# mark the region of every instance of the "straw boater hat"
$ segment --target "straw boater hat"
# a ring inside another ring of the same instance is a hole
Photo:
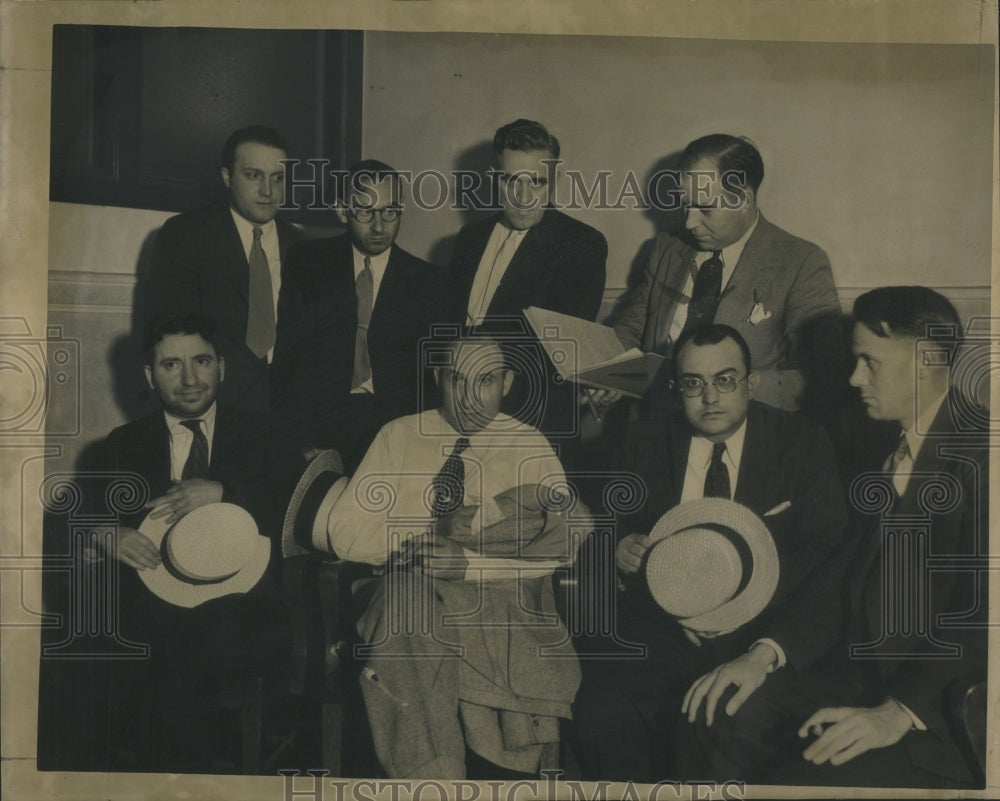
[[[150,590],[164,600],[181,607],[195,607],[209,600],[231,594],[248,592],[259,582],[267,567],[271,553],[271,542],[259,533],[253,517],[241,507],[227,503],[212,503],[194,509],[172,525],[166,522],[166,516],[154,518],[148,515],[138,529],[160,550],[162,562],[154,569],[139,570],[138,575]]]
[[[325,450],[316,455],[310,462],[295,488],[284,519],[282,533],[282,554],[286,557],[305,553],[311,550],[331,551],[327,536],[327,520],[334,504],[348,483],[348,478],[343,475],[342,460],[336,450]]]
[[[650,536],[653,541],[646,565],[647,581],[655,601],[684,627],[702,636],[714,636],[730,632],[753,619],[766,607],[776,588],[779,571],[778,554],[772,537],[762,519],[748,508],[727,499],[705,498],[684,503],[667,512],[654,526]]]

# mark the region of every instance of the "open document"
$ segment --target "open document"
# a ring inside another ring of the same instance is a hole
[[[537,307],[528,307],[524,314],[558,373],[564,378],[588,387],[615,390],[630,397],[641,398],[646,392],[664,360],[663,356],[653,353],[644,353],[636,347],[626,351],[611,327]]]

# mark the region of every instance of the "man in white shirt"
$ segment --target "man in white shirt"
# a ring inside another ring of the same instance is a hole
[[[430,335],[433,324],[450,322],[452,286],[444,271],[395,245],[404,213],[401,175],[383,161],[365,160],[352,167],[335,211],[348,232],[333,238],[304,241],[291,251],[284,269],[278,308],[278,332],[271,378],[272,406],[285,433],[307,454],[326,448],[337,449],[348,473],[352,472],[381,426],[399,416],[410,414],[437,402],[434,384],[428,371],[421,369],[420,341]]]
[[[583,685],[574,707],[576,736],[586,777],[651,782],[675,777],[686,766],[675,764],[673,735],[681,714],[711,722],[723,714],[732,715],[764,683],[779,680],[789,664],[800,670],[821,655],[838,634],[839,595],[836,590],[813,594],[814,577],[826,569],[826,560],[841,542],[847,513],[830,442],[821,428],[804,418],[752,401],[759,384],[745,340],[730,326],[715,324],[689,329],[677,341],[672,385],[679,398],[681,414],[640,423],[627,434],[616,468],[637,473],[648,485],[644,505],[620,521],[616,559],[622,588],[619,635],[647,646],[646,659],[585,662]],[[773,597],[759,616],[735,630],[704,638],[685,630],[652,602],[642,569],[652,543],[648,533],[666,511],[685,501],[704,497],[725,497],[744,505],[763,519],[775,543],[779,560],[779,582]]]
[[[382,567],[386,572],[358,594],[365,611],[358,622],[366,665],[360,680],[380,762],[391,778],[463,778],[466,774],[466,748],[492,765],[488,771],[536,772],[546,747],[559,741],[558,718],[565,718],[579,682],[579,667],[565,628],[555,613],[550,574],[573,561],[580,536],[587,533],[588,516],[582,506],[569,506],[565,475],[548,442],[536,430],[498,411],[513,378],[495,341],[472,338],[454,342],[437,353],[434,372],[444,400],[441,408],[394,420],[382,428],[329,517],[328,533],[337,556]]]
[[[211,205],[169,218],[158,234],[153,249],[146,296],[146,320],[151,321],[168,314],[196,312],[213,319],[220,333],[220,354],[226,359],[228,375],[220,390],[223,405],[254,410],[268,410],[268,366],[273,357],[276,328],[276,312],[282,263],[292,245],[303,236],[298,230],[275,216],[284,200],[284,167],[280,161],[287,158],[287,144],[278,132],[262,125],[235,130],[226,141],[222,154],[221,176],[228,197]]]

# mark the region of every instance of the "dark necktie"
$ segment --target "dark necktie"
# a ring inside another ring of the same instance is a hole
[[[464,464],[461,454],[470,447],[470,440],[465,437],[460,437],[456,440],[453,450],[432,482],[434,493],[432,505],[432,516],[437,520],[461,507],[464,501],[464,487],[465,473]]]
[[[253,241],[249,257],[249,282],[248,315],[245,341],[249,349],[259,358],[263,358],[275,343],[275,317],[273,287],[268,261],[261,243],[262,229],[258,226],[253,226]]]
[[[911,456],[908,442],[904,432],[900,437],[896,448],[886,461],[883,467],[884,471],[892,474],[892,479],[897,495],[902,495],[901,488],[905,488],[905,484],[900,469],[904,462]],[[902,472],[907,473],[912,472],[912,469],[906,469]]]
[[[364,268],[359,274],[356,280],[356,288],[358,319],[356,335],[354,364],[352,382],[352,389],[358,388],[371,378],[371,368],[367,340],[367,336],[373,305],[373,276],[370,257],[364,256]]]
[[[721,251],[714,251],[711,256],[700,267],[694,281],[691,301],[688,307],[688,315],[685,323],[684,330],[711,323],[714,319],[721,293],[722,285],[723,262],[721,256]]]
[[[194,436],[188,456],[183,468],[181,478],[182,480],[207,478],[209,473],[209,455],[207,439],[201,428],[202,420],[184,420],[181,424],[190,430]]]
[[[731,499],[730,479],[728,469],[723,460],[723,455],[726,451],[726,444],[722,442],[713,444],[712,458],[706,476],[703,495],[707,498],[722,498]]]

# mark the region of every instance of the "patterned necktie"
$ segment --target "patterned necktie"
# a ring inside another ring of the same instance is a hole
[[[248,315],[245,341],[250,350],[259,358],[263,358],[275,343],[275,317],[273,287],[268,261],[261,243],[262,229],[258,226],[253,226],[253,241],[249,257],[249,284]]]
[[[707,498],[722,498],[731,499],[730,479],[728,469],[723,460],[723,455],[726,451],[726,444],[723,442],[713,444],[712,458],[706,475],[703,496]]]
[[[432,505],[432,514],[434,519],[438,519],[452,512],[461,507],[464,501],[464,487],[465,473],[464,464],[461,454],[470,447],[470,440],[466,437],[460,437],[456,440],[453,450],[432,482],[434,493]]]
[[[700,267],[694,281],[691,301],[688,307],[688,315],[684,326],[684,330],[713,322],[721,294],[722,283],[723,263],[721,256],[721,251],[714,251],[711,256]]]
[[[364,256],[364,268],[359,274],[356,280],[358,323],[356,335],[354,364],[352,382],[352,389],[358,388],[371,378],[371,367],[367,341],[367,337],[373,305],[374,284],[370,257]]]
[[[181,424],[190,430],[193,435],[193,439],[190,450],[182,471],[182,480],[207,478],[209,473],[209,456],[207,439],[201,428],[202,420],[183,420]]]

